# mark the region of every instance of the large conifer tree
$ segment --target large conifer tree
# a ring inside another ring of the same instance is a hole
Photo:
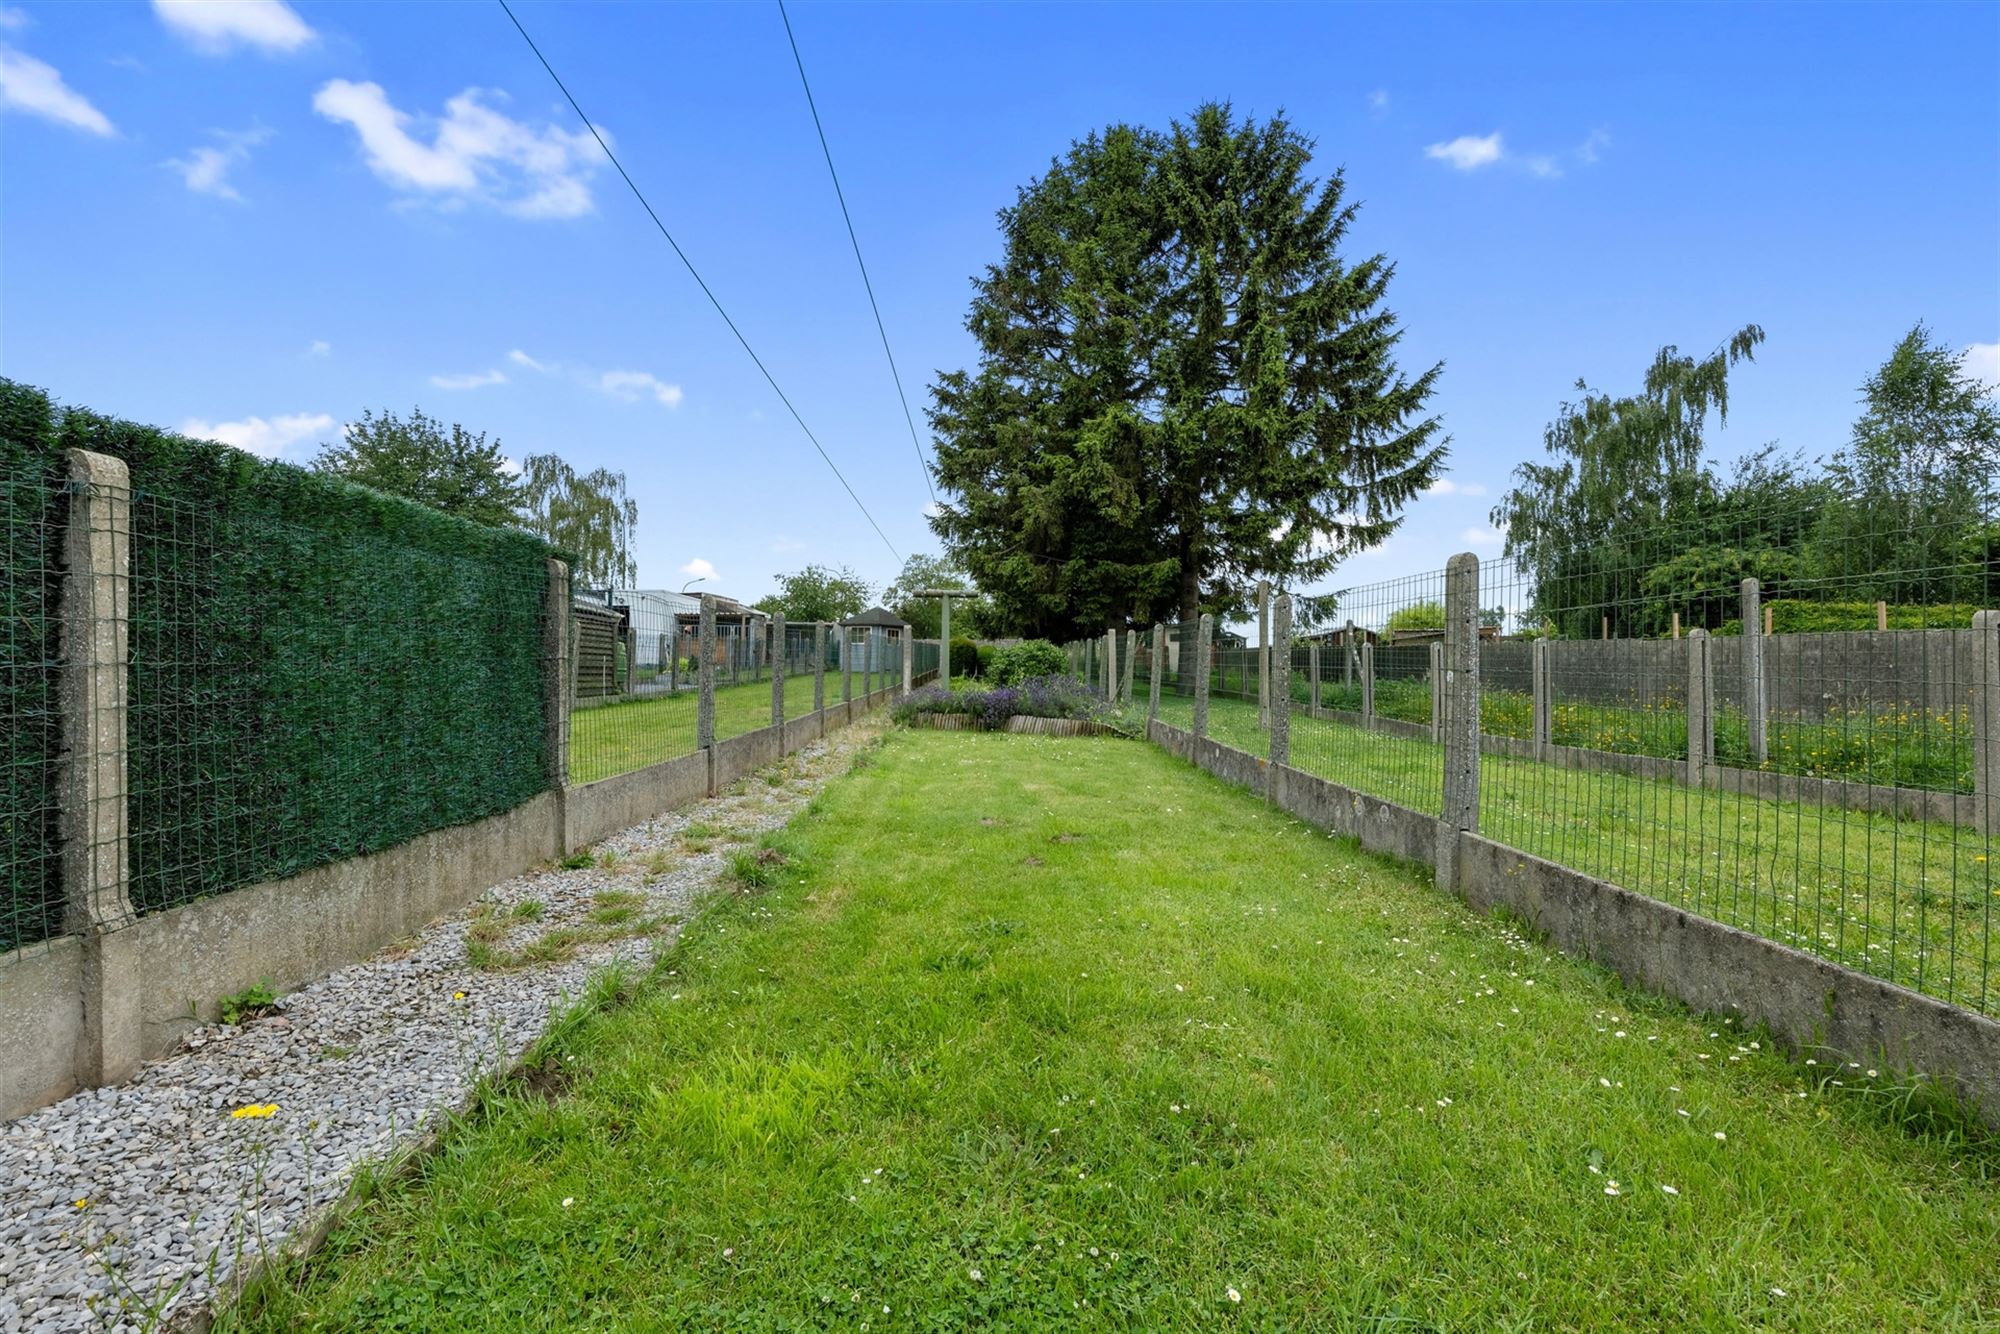
[[[1117,624],[1234,610],[1258,577],[1294,585],[1325,576],[1343,555],[1381,541],[1399,524],[1402,508],[1439,474],[1446,449],[1437,420],[1423,411],[1441,367],[1405,378],[1392,359],[1401,332],[1383,300],[1394,267],[1379,254],[1349,265],[1338,252],[1355,212],[1338,173],[1321,182],[1309,176],[1312,145],[1281,117],[1260,125],[1213,103],[1163,134],[1121,125],[1077,143],[1001,215],[1004,256],[979,279],[967,324],[982,348],[976,369],[942,374],[933,391],[939,479],[951,495],[933,526],[993,600],[997,619],[1016,631],[1063,637]]]

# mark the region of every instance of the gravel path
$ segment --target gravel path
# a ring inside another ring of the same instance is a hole
[[[149,1065],[126,1086],[88,1091],[0,1126],[0,1331],[144,1330],[161,1313],[203,1300],[258,1248],[277,1244],[342,1195],[356,1167],[417,1138],[438,1110],[462,1107],[476,1078],[516,1059],[547,1026],[553,1007],[580,994],[589,975],[615,959],[642,965],[678,934],[678,924],[722,875],[733,847],[785,822],[883,728],[872,720],[841,731],[739,784],[734,792],[625,830],[597,845],[598,864],[580,869],[543,868],[496,886],[455,917],[431,924],[421,935],[281,999],[275,1014],[234,1027],[215,1025],[191,1034],[180,1052]],[[491,949],[513,954],[560,928],[577,928],[595,935],[567,961],[483,970],[468,963],[469,932],[486,935]],[[649,919],[655,933],[608,938]],[[249,1106],[269,1115],[231,1115]]]

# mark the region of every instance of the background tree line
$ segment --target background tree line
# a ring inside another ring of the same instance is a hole
[[[1765,445],[1720,473],[1705,457],[1707,425],[1727,421],[1729,381],[1765,339],[1761,328],[1746,325],[1705,358],[1688,357],[1669,345],[1658,352],[1636,393],[1616,397],[1577,383],[1583,397],[1563,406],[1544,434],[1546,460],[1522,463],[1490,516],[1534,589],[1516,629],[1544,625],[1568,637],[1597,635],[1608,617],[1615,635],[1664,635],[1677,611],[1685,626],[1719,627],[1737,615],[1739,580],[1756,576],[1767,596],[1902,604],[1992,604],[2000,598],[2000,410],[1956,355],[1918,324],[1862,387],[1863,409],[1845,446],[1823,462]]]
[[[341,442],[323,446],[312,467],[489,526],[513,526],[525,529],[575,556],[573,578],[578,585],[630,586],[638,579],[633,549],[638,519],[637,503],[627,493],[624,474],[600,468],[581,475],[556,454],[527,454],[517,468],[506,458],[500,442],[455,423],[446,424],[414,407],[408,416],[366,410],[359,421],[345,425]]]

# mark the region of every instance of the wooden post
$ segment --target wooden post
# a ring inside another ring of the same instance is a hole
[[[1672,639],[1677,640],[1681,639],[1681,615],[1678,611],[1672,612],[1672,624],[1671,635]]]
[[[1888,628],[1888,614],[1886,601],[1878,600],[1876,604],[1876,617],[1877,623],[1876,627],[1878,632],[1886,632]]]

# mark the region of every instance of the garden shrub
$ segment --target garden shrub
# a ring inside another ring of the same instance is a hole
[[[980,659],[977,645],[970,639],[954,638],[950,644],[950,672],[953,677],[976,677],[980,670]]]
[[[994,657],[988,678],[997,686],[1017,685],[1029,679],[1065,675],[1069,670],[1069,662],[1063,650],[1049,641],[1036,639],[1027,641],[999,650]]]
[[[961,687],[953,690],[938,683],[915,691],[899,700],[891,711],[895,720],[907,722],[922,714],[956,714],[975,718],[982,727],[995,727],[1016,716],[1095,721],[1113,723],[1117,720],[1105,700],[1068,675],[1031,678],[1017,684],[984,689]]]

